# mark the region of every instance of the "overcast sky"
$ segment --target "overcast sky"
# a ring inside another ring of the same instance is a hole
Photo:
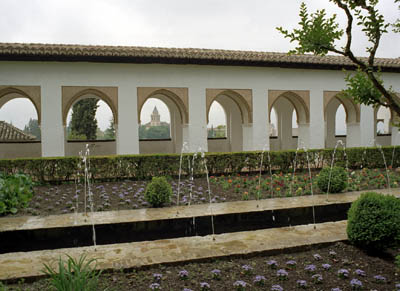
[[[67,0],[0,0],[0,42],[46,43],[147,46],[164,47],[185,47],[286,52],[295,46],[275,30],[278,25],[290,29],[295,28],[299,20],[298,13],[301,1],[293,0],[251,0],[247,1],[231,0],[205,0],[201,1],[179,0]],[[389,33],[383,37],[377,57],[400,57],[400,34]],[[317,9],[326,9],[329,16],[337,12],[340,23],[345,24],[345,16],[336,6],[327,0],[305,0],[311,12]],[[381,0],[380,9],[388,21],[393,22],[400,13],[392,0]],[[14,117],[13,124],[19,126],[26,124],[33,109],[17,102],[14,105],[20,117]],[[359,30],[355,30],[354,44],[353,48],[357,55],[365,55],[366,39]],[[102,105],[99,109],[99,125],[103,130],[108,126],[110,110]],[[154,108],[155,103],[146,107],[143,112],[143,122],[148,122],[146,119]],[[0,119],[10,120],[4,106],[0,111]],[[218,117],[214,123],[219,123],[223,115],[216,109]],[[167,114],[163,109],[159,108],[162,119]],[[32,117],[36,118],[36,112]]]

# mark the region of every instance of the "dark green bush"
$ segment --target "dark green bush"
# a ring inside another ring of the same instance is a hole
[[[147,185],[144,196],[147,202],[151,204],[154,207],[160,207],[170,202],[172,194],[172,188],[165,177],[153,177],[151,182]]]
[[[10,213],[14,214],[17,213],[18,209],[26,207],[33,195],[33,184],[31,179],[28,175],[20,174],[8,175],[0,174],[0,215]]]
[[[347,233],[349,241],[355,245],[368,250],[375,250],[380,251],[390,247],[397,246],[400,244],[400,200],[392,196],[387,196],[373,192],[368,192],[362,194],[351,206],[348,213],[348,218]]]
[[[317,184],[321,191],[326,192],[329,190],[329,193],[338,193],[345,189],[347,186],[347,181],[348,177],[345,169],[341,167],[333,167],[331,171],[331,168],[323,168],[320,172],[317,178]]]

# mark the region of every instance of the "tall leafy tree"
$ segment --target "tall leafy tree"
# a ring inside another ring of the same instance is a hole
[[[112,117],[110,120],[110,124],[108,128],[105,130],[104,135],[105,139],[115,139],[115,135],[114,120]]]
[[[300,9],[300,18],[299,27],[290,32],[280,27],[277,28],[282,34],[292,42],[296,42],[298,46],[288,53],[312,53],[316,55],[325,55],[330,52],[344,56],[350,59],[358,69],[353,74],[348,74],[346,78],[347,88],[343,93],[352,98],[358,103],[368,105],[381,105],[390,108],[400,116],[400,100],[390,87],[385,86],[380,76],[380,70],[375,63],[375,58],[377,50],[380,44],[381,37],[391,28],[396,32],[400,32],[400,19],[393,23],[388,23],[377,8],[379,0],[328,0],[339,7],[343,11],[347,18],[347,23],[344,31],[340,28],[335,15],[331,17],[327,17],[325,10],[319,10],[314,13],[309,14],[305,3],[302,3]],[[362,31],[364,32],[370,44],[366,49],[369,55],[367,58],[356,57],[352,51],[353,35],[353,25],[361,26]],[[335,42],[345,36],[346,43],[344,47],[338,47]],[[400,0],[394,0],[394,3],[400,3]],[[392,0],[380,0],[387,2]]]
[[[30,134],[36,137],[37,140],[40,140],[41,138],[41,133],[37,118],[35,119],[30,118],[28,124],[26,125],[25,126],[23,131],[26,133]]]
[[[85,137],[89,140],[96,140],[97,125],[97,121],[95,117],[98,106],[98,99],[92,98],[88,98],[79,101],[74,104],[72,110],[72,116],[70,125],[71,135],[74,136]]]

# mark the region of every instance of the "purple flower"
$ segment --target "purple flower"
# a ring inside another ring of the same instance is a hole
[[[348,278],[349,272],[347,269],[341,269],[339,270],[338,271],[338,276],[341,278]]]
[[[271,287],[271,291],[283,291],[284,289],[279,285],[274,285]]]
[[[233,283],[234,288],[235,286],[237,290],[244,290],[246,288],[247,284],[247,283],[241,280],[239,280]]]
[[[297,264],[296,261],[292,260],[290,260],[286,262],[286,265],[292,268],[294,268],[296,265]]]
[[[209,290],[211,289],[209,288],[211,288],[209,283],[205,282],[201,282],[200,285],[200,287],[202,291]]]
[[[268,262],[267,260],[267,265],[272,269],[278,268],[277,267],[278,265],[276,260],[269,260]]]
[[[316,270],[316,266],[312,264],[310,265],[306,265],[305,270],[306,271],[310,273],[314,273]]]
[[[364,271],[360,269],[356,269],[355,272],[356,275],[361,276],[366,276],[365,272]]]
[[[148,287],[152,290],[161,290],[161,285],[157,283],[153,283]]]
[[[162,274],[156,273],[154,273],[153,276],[154,280],[159,281],[162,279]]]
[[[339,288],[332,288],[331,291],[343,291]]]
[[[183,291],[193,291],[193,290],[188,288],[184,288]]]
[[[219,280],[221,275],[221,271],[219,269],[215,269],[211,271],[212,275],[212,278],[218,280]]]
[[[378,283],[386,283],[386,278],[384,276],[380,275],[375,275],[377,276],[374,276],[375,281]]]
[[[351,280],[350,283],[351,286],[353,290],[358,290],[362,289],[363,285],[361,281],[357,279],[355,279],[355,278]]]
[[[318,254],[314,254],[313,256],[315,260],[320,260],[323,258]]]
[[[257,285],[259,286],[263,286],[265,284],[266,278],[264,276],[258,275],[257,275],[254,280],[253,282]]]
[[[321,274],[316,274],[311,277],[314,283],[318,284],[322,283],[323,279],[323,278]]]
[[[181,270],[178,275],[180,278],[180,279],[184,280],[188,279],[188,271],[184,270]]]
[[[331,267],[331,265],[329,264],[322,264],[323,269],[325,270],[329,270]]]
[[[307,282],[304,280],[297,280],[297,285],[299,288],[306,289],[307,287]]]
[[[332,257],[334,257],[338,254],[334,251],[332,249],[329,253],[329,255]]]
[[[251,273],[253,269],[254,268],[249,265],[242,265],[242,267],[241,267],[245,274],[251,274]]]
[[[286,280],[288,276],[288,272],[287,271],[283,269],[279,269],[277,272],[277,277],[281,280]]]

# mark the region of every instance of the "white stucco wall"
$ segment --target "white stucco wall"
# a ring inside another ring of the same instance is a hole
[[[117,149],[118,154],[139,153],[139,143],[137,134],[136,87],[178,87],[189,88],[189,124],[182,127],[183,140],[188,142],[190,150],[207,149],[206,113],[205,88],[218,88],[251,89],[253,93],[253,123],[243,128],[243,149],[250,150],[269,148],[268,101],[268,90],[310,90],[310,124],[299,124],[299,137],[309,147],[324,147],[323,107],[323,91],[340,91],[345,87],[344,74],[340,71],[227,66],[175,65],[151,64],[128,64],[40,62],[1,62],[0,71],[0,85],[32,85],[41,86],[42,102],[42,156],[60,156],[65,154],[63,129],[61,115],[61,86],[118,86],[119,101]],[[361,113],[360,145],[369,145],[374,137],[373,126],[369,122],[373,116],[373,108],[363,107]],[[382,73],[386,86],[392,86],[395,91],[400,92],[400,74],[390,73]]]

